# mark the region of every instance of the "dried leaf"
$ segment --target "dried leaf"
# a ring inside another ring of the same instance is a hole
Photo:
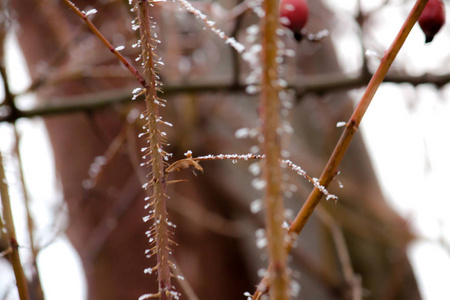
[[[177,161],[171,165],[166,169],[166,173],[170,173],[175,171],[179,171],[183,169],[186,169],[192,166],[193,167],[197,170],[201,171],[203,174],[203,169],[198,162],[189,157],[181,160],[179,160]]]

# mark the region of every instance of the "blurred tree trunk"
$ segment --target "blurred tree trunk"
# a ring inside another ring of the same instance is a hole
[[[125,144],[106,168],[105,174],[93,191],[84,189],[82,184],[95,157],[104,155],[114,138],[127,131],[122,112],[131,109],[126,105],[98,111],[68,114],[45,118],[54,151],[57,173],[61,181],[70,219],[67,234],[82,259],[89,287],[89,300],[137,299],[140,295],[157,290],[155,277],[143,274],[143,269],[154,265],[153,260],[145,259],[144,250],[149,247],[145,236],[147,226],[141,219],[145,215],[143,195]],[[231,165],[227,162],[204,163],[206,173],[197,177],[184,170],[179,177],[190,180],[170,189],[170,213],[176,226],[175,239],[179,245],[174,250],[176,261],[200,299],[240,299],[245,291],[251,291],[258,280],[257,270],[266,265],[260,258],[254,244],[254,229],[262,227],[261,216],[249,213],[249,202],[259,196],[250,186],[251,177],[246,170],[248,164]],[[345,158],[338,179],[344,183],[344,189],[330,188],[340,197],[337,203],[324,201],[323,207],[342,228],[355,273],[361,275],[365,299],[420,299],[415,280],[406,256],[406,246],[412,237],[405,223],[386,203],[377,182],[361,137],[357,136]],[[73,68],[80,63],[98,62],[101,66],[116,66],[118,61],[85,28],[81,21],[59,1],[23,0],[12,2],[18,18],[18,36],[33,78],[39,77],[43,65],[50,74],[57,68],[51,66],[52,59],[65,68]],[[225,94],[173,96],[164,112],[165,119],[174,123],[174,130],[169,132],[171,150],[178,159],[190,148],[195,155],[228,153],[247,153],[251,143],[235,143],[234,133],[236,129],[256,124],[256,111],[250,97]],[[290,144],[293,162],[298,162],[311,176],[318,177],[340,134],[334,125],[339,121],[347,120],[353,109],[353,103],[346,93],[334,93],[323,96],[308,95],[299,101],[292,113],[295,133]],[[331,232],[322,219],[314,216],[300,236],[294,270],[300,270],[301,299],[351,299],[332,240]],[[130,19],[126,8],[119,1],[75,1],[78,7],[87,11],[90,4],[98,10],[94,22],[110,40],[131,40]],[[339,72],[340,68],[330,39],[325,39],[317,47],[302,43],[297,49],[297,63],[302,74],[319,74]],[[81,78],[62,84],[39,89],[40,100],[62,96],[90,93],[137,85],[133,79],[101,79]],[[332,27],[333,14],[319,1],[310,1],[312,16],[309,31]],[[302,182],[300,191],[287,205],[296,213],[312,187]],[[134,130],[126,135],[128,143],[140,150],[139,143],[129,138],[140,133]],[[197,204],[222,217],[214,219]],[[81,54],[83,42],[87,44],[88,53]]]

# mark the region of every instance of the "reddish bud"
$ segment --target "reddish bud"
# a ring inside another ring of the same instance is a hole
[[[440,0],[429,0],[424,9],[418,21],[421,28],[424,33],[426,38],[425,43],[428,43],[432,41],[434,37],[444,24],[445,22],[445,10],[444,3]]]
[[[302,35],[301,31],[307,23],[309,13],[309,9],[307,4],[305,0],[281,0],[279,9],[280,13],[280,23],[292,31],[296,40],[299,41],[302,39]]]

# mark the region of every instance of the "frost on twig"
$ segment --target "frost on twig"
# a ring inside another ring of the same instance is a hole
[[[192,153],[190,150],[185,153],[186,158],[177,161],[168,167],[165,172],[168,173],[191,167],[191,166],[203,173],[203,169],[198,162],[200,161],[221,160],[231,160],[235,163],[239,160],[260,160],[265,158],[265,155],[254,154],[250,153],[246,154],[222,154],[214,155],[210,154],[205,156],[201,156],[194,158],[192,157]],[[298,165],[287,159],[282,159],[280,162],[288,167],[292,170],[306,179],[310,182],[324,194],[327,200],[333,199],[334,200],[338,200],[337,196],[328,192],[328,190],[324,186],[320,184],[318,179],[311,177]]]
[[[213,155],[201,156],[194,159],[195,160],[200,160],[198,161],[205,160],[244,160],[257,159],[261,159],[265,157],[264,155],[257,155],[249,153],[247,154],[225,154]]]
[[[298,174],[302,176],[308,180],[310,182],[324,194],[327,200],[333,199],[334,200],[338,200],[338,198],[336,195],[330,194],[324,186],[320,184],[318,179],[317,178],[313,178],[306,174],[306,172],[302,168],[291,161],[284,158],[281,162],[286,165]]]
[[[195,8],[186,0],[178,0],[181,4],[186,10],[194,15],[199,19],[203,21],[208,28],[220,38],[224,40],[226,44],[228,44],[232,47],[238,52],[241,53],[245,51],[245,46],[235,40],[235,38],[227,36],[223,31],[215,27],[215,22],[210,20],[208,20],[207,16],[204,14],[199,10]]]
[[[330,36],[329,35],[329,30],[328,32],[327,28],[316,33],[315,34],[311,33],[306,34],[306,37],[308,41],[313,42],[319,42],[326,37]]]
[[[161,85],[157,71],[161,61],[154,51],[158,42],[156,35],[152,29],[156,26],[150,15],[149,8],[153,4],[145,0],[139,0],[133,8],[133,11],[137,11],[137,18],[133,23],[134,28],[139,29],[140,37],[141,56],[145,83],[143,91],[146,104],[146,110],[143,116],[146,122],[143,128],[148,146],[141,149],[144,155],[142,158],[147,161],[144,165],[151,165],[150,180],[142,186],[145,190],[149,189],[149,195],[144,200],[149,201],[145,206],[148,214],[143,218],[144,222],[150,222],[150,227],[146,233],[150,246],[145,253],[148,258],[156,256],[156,266],[144,269],[144,273],[151,274],[156,273],[158,278],[158,294],[148,294],[141,296],[141,300],[145,299],[156,298],[171,300],[179,299],[179,293],[175,291],[171,282],[172,270],[175,266],[170,260],[172,248],[176,244],[171,237],[170,227],[175,227],[173,223],[169,221],[166,203],[167,198],[166,191],[165,174],[164,170],[167,165],[166,161],[171,155],[162,148],[167,145],[166,136],[162,130],[162,126],[172,126],[172,124],[163,120],[160,114],[160,108],[165,106],[165,100],[158,97],[157,93],[160,89]],[[135,93],[140,93],[140,90],[135,90]]]

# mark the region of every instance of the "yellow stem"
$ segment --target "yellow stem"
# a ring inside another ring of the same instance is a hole
[[[263,139],[262,148],[265,155],[263,171],[264,179],[266,183],[265,192],[266,218],[266,232],[268,243],[269,259],[273,267],[268,273],[272,287],[272,295],[274,300],[287,300],[289,296],[287,268],[287,254],[285,250],[285,232],[282,226],[284,219],[284,209],[281,185],[282,181],[280,162],[280,138],[278,133],[279,123],[279,112],[280,106],[278,80],[277,45],[277,36],[276,31],[279,25],[278,16],[278,0],[265,0],[263,3],[265,14],[261,24],[262,40],[262,75],[261,112]]]

